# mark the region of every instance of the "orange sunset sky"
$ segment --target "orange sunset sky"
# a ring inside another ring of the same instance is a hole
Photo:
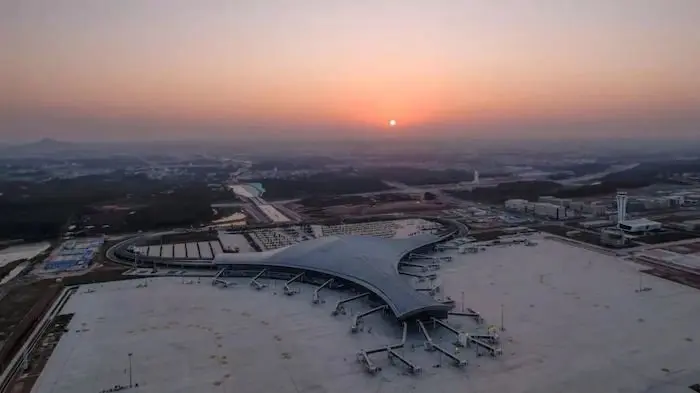
[[[398,133],[452,137],[598,137],[618,133],[625,136],[700,137],[700,0],[473,0],[1,0],[0,15],[0,140],[18,140],[44,137],[93,140],[132,139],[271,137],[340,138]],[[398,127],[388,128],[388,119],[397,119]]]

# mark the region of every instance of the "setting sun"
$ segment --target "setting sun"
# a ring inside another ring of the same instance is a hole
[[[389,119],[388,125],[389,123],[389,126],[393,127],[397,125],[397,124],[396,120],[392,120],[394,119],[390,120]]]

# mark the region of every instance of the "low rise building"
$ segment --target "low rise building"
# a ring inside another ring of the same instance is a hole
[[[643,218],[639,218],[641,219],[627,220],[623,221],[618,224],[619,228],[626,232],[635,233],[640,232],[644,232],[660,230],[662,227],[662,223]]]
[[[666,209],[671,207],[671,200],[666,198],[645,198],[639,200],[644,204],[644,208],[649,210],[660,209]]]
[[[684,205],[685,203],[685,197],[682,195],[673,195],[662,198],[668,200],[669,205],[672,207],[679,207]]]
[[[595,216],[605,216],[607,213],[607,207],[604,205],[597,204],[593,203],[595,204],[589,204],[584,206],[583,211],[583,213],[588,214]]]
[[[560,220],[576,216],[575,213],[563,206],[550,203],[534,203],[534,212],[536,215],[553,219]]]
[[[564,206],[568,206],[569,209],[574,212],[580,214],[592,215],[598,217],[606,215],[607,211],[607,207],[603,204],[595,202],[589,204],[584,202],[575,201],[564,202]]]
[[[688,194],[684,195],[684,199],[686,204],[695,204],[700,203],[700,193],[691,193],[693,194]]]
[[[602,244],[611,247],[620,248],[626,246],[629,242],[629,238],[625,234],[625,233],[615,228],[606,228],[601,231],[601,235],[600,240]]]
[[[544,216],[548,217],[557,218],[559,212],[560,206],[547,202],[539,202],[534,204],[534,213],[539,216]]]
[[[513,199],[505,201],[505,208],[508,210],[524,212],[533,214],[537,216],[558,220],[575,217],[576,213],[572,210],[562,205],[546,202],[532,202],[522,199]]]
[[[571,202],[569,206],[572,210],[582,213],[586,204],[587,203],[576,201],[572,202]]]
[[[598,220],[594,221],[590,221],[582,222],[580,223],[581,227],[588,229],[593,228],[599,228],[609,226],[613,224],[614,223],[610,220]]]
[[[546,203],[550,203],[556,205],[567,207],[570,207],[573,202],[571,199],[558,198],[553,196],[543,196],[538,198],[538,202]]]
[[[509,210],[520,211],[527,211],[529,206],[532,204],[528,201],[523,199],[510,199],[505,202],[505,208]]]

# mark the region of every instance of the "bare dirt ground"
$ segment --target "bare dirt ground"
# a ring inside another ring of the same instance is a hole
[[[53,300],[62,286],[51,280],[43,280],[26,285],[15,286],[7,292],[0,302],[0,371],[4,369],[10,360],[21,345],[24,339],[34,327]]]
[[[651,275],[658,277],[681,284],[688,286],[693,288],[700,289],[700,274],[693,274],[680,271],[676,270],[659,267],[655,267],[647,270],[642,270],[642,272]]]
[[[30,393],[35,383],[62,336],[67,331],[67,327],[74,315],[74,313],[57,315],[51,322],[51,326],[46,330],[40,339],[39,344],[29,357],[29,368],[12,382],[12,387],[8,390],[12,393]]]

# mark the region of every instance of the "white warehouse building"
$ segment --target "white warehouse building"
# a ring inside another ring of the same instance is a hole
[[[662,228],[662,223],[643,218],[640,219],[630,220],[625,220],[619,223],[619,228],[626,232],[636,233],[637,232],[645,232],[659,230]]]

